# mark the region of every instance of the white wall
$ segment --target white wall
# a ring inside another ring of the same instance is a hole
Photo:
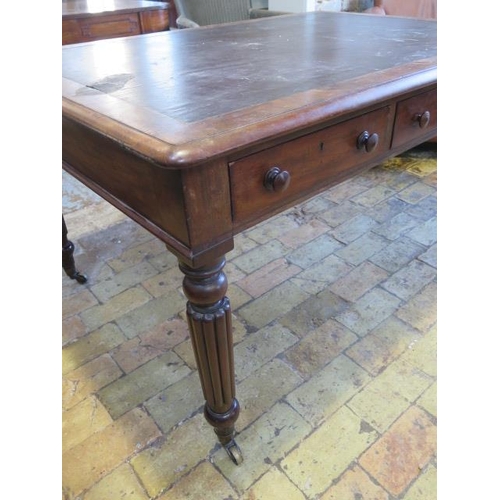
[[[316,6],[316,0],[269,0],[269,9],[275,11],[292,12],[297,13],[299,12],[314,11]]]
[[[268,2],[269,9],[272,10],[288,12],[302,12],[319,10],[330,11],[360,11],[373,6],[373,0],[252,0],[252,6],[256,7],[255,3],[261,3]]]

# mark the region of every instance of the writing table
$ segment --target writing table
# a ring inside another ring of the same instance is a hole
[[[206,404],[205,416],[233,460],[239,464],[243,458],[234,440],[234,425],[240,411],[235,390],[230,304],[225,295],[228,284],[224,272],[225,254],[231,251],[235,234],[331,186],[437,135],[437,82],[436,21],[342,13],[315,12],[262,19],[202,28],[152,34],[63,47],[62,158],[66,170],[163,241],[178,258],[182,273],[190,333]]]
[[[169,28],[169,4],[161,1],[143,0],[62,0],[62,45],[75,43],[148,33],[166,30]]]

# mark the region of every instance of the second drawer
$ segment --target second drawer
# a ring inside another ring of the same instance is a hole
[[[397,106],[393,140],[392,147],[396,148],[415,140],[422,140],[430,134],[434,134],[437,126],[437,92],[435,89],[399,102]]]

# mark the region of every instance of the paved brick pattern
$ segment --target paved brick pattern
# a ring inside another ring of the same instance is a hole
[[[436,220],[437,165],[435,148],[426,144],[339,185],[235,237],[235,249],[227,257],[228,292],[233,308],[237,392],[242,411],[236,429],[245,460],[238,468],[231,463],[203,416],[203,399],[185,320],[185,303],[176,259],[164,249],[163,244],[72,178],[63,173],[63,206],[79,269],[89,276],[84,286],[62,276],[62,374],[63,499],[68,500],[362,500],[435,500],[437,477],[436,440],[437,251]]]

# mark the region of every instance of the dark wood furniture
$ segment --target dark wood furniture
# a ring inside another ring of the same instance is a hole
[[[169,30],[169,4],[165,2],[145,0],[62,0],[62,45],[83,42]]]
[[[76,266],[73,255],[75,247],[73,243],[67,238],[68,232],[67,228],[63,215],[62,220],[62,266],[67,276],[78,281],[80,283],[84,283],[87,281],[87,277],[79,272],[76,268]]]
[[[233,437],[239,407],[235,392],[230,303],[225,295],[228,283],[223,271],[226,253],[231,251],[236,233],[436,135],[437,62],[435,21],[355,14],[315,12],[99,42],[99,50],[92,44],[63,47],[63,101],[62,156],[65,169],[162,240],[179,259],[187,302],[188,322],[206,404],[204,414],[233,460],[239,464],[242,458]]]

